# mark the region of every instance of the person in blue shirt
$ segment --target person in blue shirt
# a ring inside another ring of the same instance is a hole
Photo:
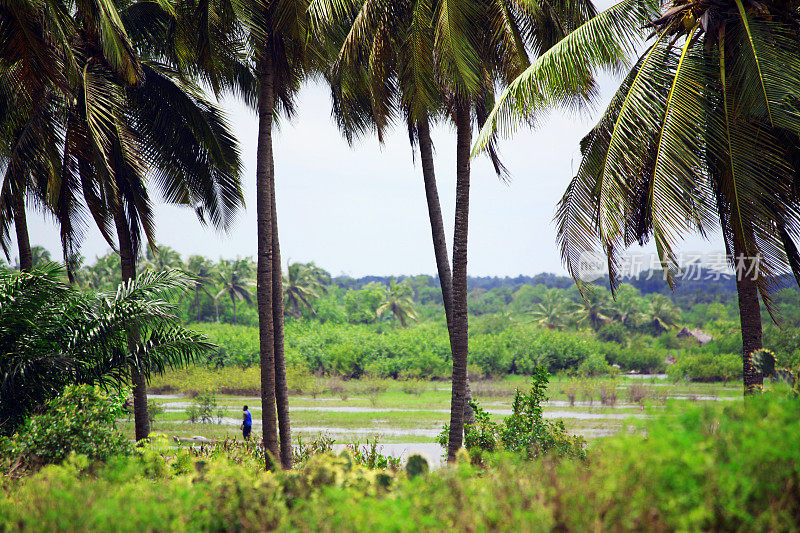
[[[249,440],[252,428],[252,417],[247,405],[243,406],[243,422],[242,426],[243,436],[245,440]]]

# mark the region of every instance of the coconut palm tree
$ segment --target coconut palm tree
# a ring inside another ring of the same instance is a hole
[[[60,179],[50,193],[54,211],[60,224],[65,256],[70,256],[79,240],[85,206],[103,235],[119,252],[123,283],[135,279],[142,232],[152,246],[155,242],[155,228],[147,183],[155,183],[165,201],[194,208],[201,220],[224,229],[243,200],[238,179],[239,163],[238,149],[222,112],[208,100],[194,83],[180,72],[159,61],[153,47],[148,47],[147,33],[130,37],[113,3],[96,0],[76,3],[76,19],[80,25],[72,39],[78,66],[76,79],[70,81],[69,89],[75,97],[62,100],[59,116],[63,118],[62,166],[59,171]],[[134,371],[134,406],[137,441],[149,434],[145,380]],[[139,2],[124,5],[127,12]]]
[[[660,332],[666,331],[676,325],[680,318],[680,313],[671,299],[662,294],[655,293],[648,296],[646,306],[643,315],[646,322],[653,327],[655,331]]]
[[[262,396],[263,438],[266,454],[267,468],[271,468],[273,459],[280,457],[281,466],[291,468],[293,452],[289,416],[283,335],[283,291],[275,190],[275,173],[272,134],[275,118],[282,114],[291,115],[294,108],[294,98],[303,80],[309,72],[315,53],[311,47],[317,42],[310,33],[309,0],[240,0],[237,5],[250,52],[249,57],[255,81],[249,91],[243,91],[246,98],[255,104],[259,123],[256,169],[257,225],[258,244],[257,293],[262,381]],[[280,427],[280,443],[278,439],[278,423]]]
[[[577,305],[577,309],[573,312],[573,316],[579,325],[586,323],[596,331],[601,327],[611,321],[611,317],[614,312],[612,302],[607,292],[601,288],[586,289]]]
[[[288,272],[283,284],[285,306],[288,308],[290,315],[296,318],[301,318],[303,308],[314,315],[313,302],[326,291],[322,276],[322,271],[312,263],[307,264],[293,263],[288,266]]]
[[[629,284],[622,284],[617,290],[615,296],[615,300],[612,305],[614,312],[614,319],[619,321],[620,323],[629,328],[636,328],[642,316],[642,310],[643,304],[641,295],[638,289]]]
[[[0,167],[3,173],[3,184],[0,190],[0,245],[8,257],[9,228],[12,221],[15,227],[21,270],[29,270],[33,267],[25,210],[27,200],[46,207],[46,199],[41,188],[58,168],[57,133],[52,111],[59,94],[66,89],[68,76],[75,72],[76,65],[69,38],[73,30],[73,22],[65,5],[61,2],[42,2],[35,0],[19,0],[0,4],[0,104],[0,130],[3,140],[0,144]]]
[[[406,328],[409,322],[417,319],[414,301],[413,300],[413,291],[407,283],[403,282],[398,283],[396,280],[391,280],[388,288],[385,292],[385,298],[378,308],[376,313],[379,319],[389,314],[393,315],[399,322],[402,328]]]
[[[797,250],[796,148],[800,125],[794,99],[798,86],[797,7],[769,2],[764,4],[741,0],[726,2],[660,3],[664,14],[649,15],[648,26],[654,31],[644,54],[640,56],[596,128],[585,141],[583,165],[565,195],[559,211],[560,235],[565,262],[574,266],[585,251],[599,246],[607,253],[613,281],[617,252],[633,242],[654,239],[663,267],[671,273],[678,269],[675,247],[688,232],[706,232],[715,226],[721,228],[732,267],[736,270],[743,345],[743,379],[746,393],[759,388],[763,379],[751,363],[750,354],[762,347],[760,296],[770,310],[770,293],[781,274],[800,274],[800,255]],[[643,19],[629,16],[615,6],[614,15],[587,25],[570,43],[588,43],[581,58],[576,50],[560,50],[552,64],[597,63],[599,43],[626,42],[625,28]],[[521,101],[527,107],[542,94],[532,87],[547,74],[531,70],[510,88],[507,101],[496,111],[501,120],[514,114]]]
[[[563,291],[554,288],[549,290],[543,297],[541,302],[535,306],[530,315],[535,323],[550,329],[560,329],[565,326],[567,317],[571,314],[572,302],[563,296]]]
[[[401,86],[401,108],[405,111],[412,137],[420,142],[433,235],[444,299],[448,303],[446,282],[451,277],[444,275],[446,248],[436,200],[428,119],[441,111],[456,125],[456,163],[457,185],[452,267],[452,311],[449,321],[454,366],[448,459],[452,461],[462,442],[468,344],[466,268],[468,233],[470,158],[473,118],[482,123],[493,103],[493,89],[496,82],[507,83],[528,64],[530,55],[547,49],[568,31],[595,11],[589,2],[549,3],[546,9],[537,9],[527,2],[492,0],[322,1],[319,11],[330,16],[350,17],[354,6],[356,14],[334,68],[335,72],[347,71],[341,98],[351,97],[355,108],[363,98],[357,88],[360,80],[366,76],[370,94],[369,104],[379,131],[392,108],[393,86]],[[496,169],[500,171],[499,161],[493,156]],[[364,123],[357,120],[352,122],[357,128]],[[365,73],[365,64],[372,72]]]
[[[234,324],[238,323],[236,307],[236,300],[242,300],[249,304],[252,303],[252,296],[249,289],[251,284],[252,274],[249,261],[243,259],[219,261],[217,279],[221,286],[221,290],[216,295],[216,300],[225,295],[230,298],[233,306],[234,320]]]
[[[173,249],[167,246],[162,245],[157,248],[146,247],[142,258],[139,264],[140,271],[154,271],[159,272],[171,269],[181,269],[184,265],[180,253]]]
[[[191,255],[186,262],[186,271],[190,273],[194,283],[196,320],[199,324],[201,320],[200,295],[204,293],[214,298],[205,287],[213,282],[212,278],[215,271],[215,267],[212,261],[200,255]],[[218,319],[218,309],[217,311],[217,321]]]

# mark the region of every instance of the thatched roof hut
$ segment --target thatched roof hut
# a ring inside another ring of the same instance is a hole
[[[684,327],[677,335],[678,338],[688,337],[697,340],[702,346],[713,340],[712,336],[703,331],[699,329],[693,329],[691,330],[686,327]]]

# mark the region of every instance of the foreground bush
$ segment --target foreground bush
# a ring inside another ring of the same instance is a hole
[[[3,473],[13,473],[37,468],[47,464],[59,463],[72,453],[80,453],[93,460],[105,460],[112,456],[129,454],[133,448],[130,441],[116,430],[115,419],[124,413],[123,399],[120,395],[108,394],[97,388],[84,385],[69,387],[58,397],[48,402],[42,414],[31,416],[11,438],[0,438],[0,455]]]
[[[695,405],[646,422],[643,429],[603,440],[590,450],[585,460],[559,459],[548,456],[529,461],[520,456],[487,455],[483,468],[464,463],[424,474],[424,468],[415,468],[415,475],[358,467],[349,455],[311,457],[304,466],[292,472],[263,473],[246,454],[235,462],[225,456],[194,458],[190,451],[152,445],[130,457],[113,458],[104,463],[91,463],[83,456],[74,456],[61,466],[50,466],[20,482],[8,482],[0,499],[0,522],[6,530],[49,531],[261,531],[271,529],[309,531],[440,531],[452,530],[565,531],[796,531],[800,522],[800,439],[800,402],[792,399],[764,397],[726,405]]]

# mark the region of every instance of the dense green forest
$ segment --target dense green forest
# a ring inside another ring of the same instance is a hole
[[[511,278],[470,278],[468,304],[470,315],[470,375],[475,379],[513,374],[528,375],[543,364],[552,372],[597,376],[613,372],[663,373],[676,362],[669,374],[676,378],[729,381],[736,378],[740,371],[738,320],[735,285],[732,279],[683,282],[672,292],[660,272],[646,272],[619,287],[613,296],[600,279],[584,300],[571,278],[549,274]],[[333,275],[314,264],[292,263],[284,276],[284,306],[286,318],[286,356],[288,365],[301,366],[315,373],[353,378],[368,376],[395,378],[449,378],[452,364],[438,278],[426,275],[395,277],[369,276],[357,279]],[[218,261],[196,255],[185,258],[164,245],[155,252],[148,249],[139,262],[141,273],[181,269],[193,277],[194,288],[176,301],[180,318],[220,345],[204,362],[211,367],[259,365],[259,352],[253,278],[256,264],[249,258]],[[764,312],[765,345],[790,366],[800,363],[800,292],[789,287],[776,293],[773,302],[777,324]],[[92,263],[81,263],[73,273],[77,284],[89,290],[111,290],[120,282],[117,256],[111,252]],[[709,339],[678,335],[685,328],[708,334]],[[40,262],[49,259],[45,251],[35,247]]]

